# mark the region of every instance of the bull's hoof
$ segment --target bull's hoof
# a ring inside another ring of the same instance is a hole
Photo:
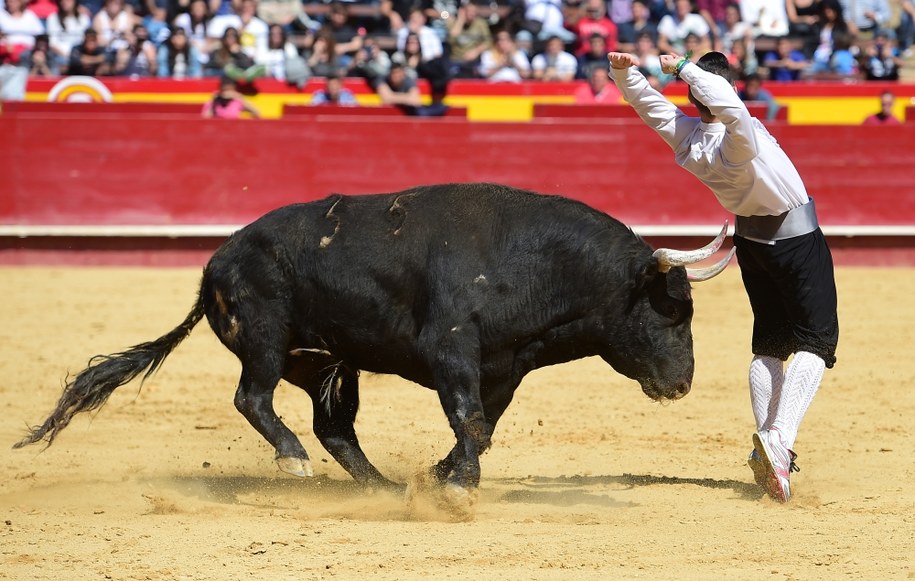
[[[442,508],[450,513],[455,521],[465,522],[473,520],[476,512],[476,507],[479,496],[479,490],[476,488],[468,489],[449,482],[444,488],[442,492]]]
[[[276,461],[279,469],[282,471],[298,477],[313,477],[314,473],[310,462],[311,461],[293,457],[278,457]]]
[[[479,493],[477,488],[469,489],[450,483],[444,485],[428,470],[415,475],[407,485],[405,492],[405,498],[409,513],[418,520],[445,520],[455,522],[463,522],[473,520]]]

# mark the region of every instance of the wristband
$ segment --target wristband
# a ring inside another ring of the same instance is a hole
[[[680,74],[685,65],[690,62],[687,57],[689,56],[681,58],[677,63],[676,62],[674,76],[679,77]]]

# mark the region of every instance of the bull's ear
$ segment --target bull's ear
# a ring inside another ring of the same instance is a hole
[[[656,278],[661,275],[658,268],[658,261],[656,257],[652,256],[635,268],[631,276],[632,284],[627,311],[631,310],[640,297],[647,294],[649,287]]]

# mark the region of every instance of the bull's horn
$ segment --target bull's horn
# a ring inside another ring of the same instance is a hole
[[[733,247],[725,257],[715,264],[707,267],[693,269],[688,267],[686,268],[688,281],[699,282],[707,280],[721,273],[734,255],[736,251],[736,247]]]
[[[654,251],[653,256],[658,260],[658,268],[660,272],[664,273],[668,272],[670,268],[689,265],[706,259],[713,255],[721,246],[727,234],[728,221],[726,220],[718,236],[710,243],[700,249],[685,251],[664,248],[660,248]]]

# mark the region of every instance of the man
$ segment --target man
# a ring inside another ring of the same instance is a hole
[[[578,67],[578,62],[575,56],[565,51],[562,40],[557,36],[552,36],[547,41],[543,52],[534,56],[531,60],[532,75],[536,79],[544,81],[570,81],[575,77]]]
[[[712,190],[723,207],[737,215],[734,241],[745,287],[754,315],[752,347],[753,355],[749,372],[750,394],[757,430],[753,435],[754,449],[748,461],[757,482],[775,499],[786,503],[790,498],[790,472],[795,470],[793,449],[799,426],[820,384],[825,367],[833,368],[838,337],[837,301],[832,260],[825,238],[818,226],[814,206],[794,165],[761,123],[749,115],[732,82],[726,55],[712,51],[693,63],[674,54],[661,55],[664,72],[675,74],[689,86],[689,100],[699,109],[700,119],[688,117],[649,85],[638,69],[638,58],[624,53],[609,53],[611,77],[642,119],[672,147],[678,164],[695,175]],[[784,371],[783,363],[794,352],[794,358]]]
[[[880,111],[867,117],[862,124],[867,125],[900,125],[901,121],[893,115],[893,108],[895,100],[894,94],[889,91],[884,91],[880,96],[881,106]]]
[[[314,93],[311,100],[311,105],[330,105],[351,106],[358,105],[353,93],[348,89],[344,87],[341,78],[335,75],[327,76],[324,89],[319,90]]]
[[[580,86],[574,91],[575,102],[581,104],[617,104],[621,102],[621,98],[619,90],[609,80],[606,70],[604,66],[592,66],[588,71],[588,83]]]
[[[767,108],[767,120],[774,120],[781,106],[775,100],[773,96],[769,91],[762,87],[762,77],[757,73],[751,73],[744,78],[744,84],[743,89],[738,92],[739,98],[746,103],[754,103],[765,104]]]

